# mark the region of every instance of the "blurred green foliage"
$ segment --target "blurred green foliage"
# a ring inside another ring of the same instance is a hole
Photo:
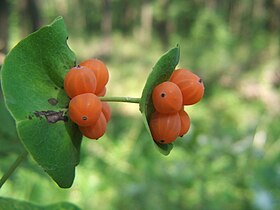
[[[124,96],[139,97],[148,74],[156,61],[163,52],[179,43],[181,47],[181,56],[179,67],[189,68],[202,77],[206,87],[204,99],[195,106],[186,107],[192,122],[190,133],[178,140],[170,155],[165,157],[145,143],[148,137],[137,105],[112,103],[113,115],[106,135],[98,141],[83,140],[80,164],[77,168],[75,181],[73,187],[67,190],[59,189],[29,157],[3,187],[0,191],[0,196],[10,197],[45,204],[62,201],[70,201],[84,209],[249,209],[277,209],[280,204],[280,76],[279,72],[280,60],[280,4],[278,0],[240,1],[199,0],[191,1],[178,0],[142,1],[115,0],[93,1],[88,0],[74,1],[58,0],[44,1],[37,1],[38,18],[41,25],[49,23],[58,15],[64,16],[69,33],[69,44],[76,54],[78,61],[91,57],[99,57],[106,62],[110,71],[110,79],[107,91],[107,96]],[[0,103],[0,175],[4,173],[23,148],[17,139],[13,121],[6,111],[1,96]],[[5,0],[9,2],[8,49],[35,28],[34,19],[25,14],[24,5],[13,0]],[[34,2],[30,0],[21,2]]]

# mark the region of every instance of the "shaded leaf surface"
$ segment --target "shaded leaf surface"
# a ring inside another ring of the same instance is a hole
[[[7,210],[81,210],[76,205],[66,202],[62,202],[44,206],[38,205],[24,201],[14,200],[16,199],[6,198],[0,197],[0,209]]]

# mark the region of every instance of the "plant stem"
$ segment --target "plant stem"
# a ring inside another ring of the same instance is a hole
[[[101,102],[102,101],[111,102],[121,102],[134,103],[138,103],[139,105],[141,98],[124,97],[100,97]]]
[[[28,153],[25,149],[18,157],[15,162],[11,165],[8,171],[4,174],[0,180],[0,188],[2,187],[7,180],[12,174],[15,170],[26,157],[28,154]]]

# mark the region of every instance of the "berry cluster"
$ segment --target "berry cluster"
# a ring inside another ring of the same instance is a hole
[[[97,59],[89,59],[70,69],[67,73],[64,80],[64,88],[67,94],[71,99],[69,105],[69,115],[70,119],[78,125],[81,132],[85,136],[91,139],[97,139],[104,135],[106,130],[107,124],[111,117],[111,110],[107,102],[102,102],[97,96],[104,96],[106,92],[106,85],[109,79],[109,75],[108,70],[105,64],[101,61]]]
[[[175,141],[177,137],[182,136],[187,133],[190,127],[190,120],[189,116],[185,110],[184,112],[184,105],[191,105],[197,103],[203,97],[204,91],[204,85],[202,79],[190,71],[186,69],[176,69],[172,74],[169,80],[158,85],[153,89],[152,95],[152,99],[155,111],[151,116],[149,122],[150,129],[154,140],[155,141],[162,144],[167,144]]]

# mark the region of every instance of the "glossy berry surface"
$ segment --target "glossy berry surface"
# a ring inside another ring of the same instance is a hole
[[[183,78],[194,79],[194,80],[199,79],[201,79],[198,76],[191,71],[187,69],[181,68],[183,69],[177,69],[174,71],[173,72],[170,78],[170,81],[178,81]]]
[[[152,93],[152,98],[153,104],[155,108],[158,112],[167,114],[174,113],[178,112],[181,109],[183,102],[182,94],[180,88],[175,84],[171,82],[167,81],[160,84],[155,87]]]
[[[107,122],[105,117],[103,113],[101,113],[99,119],[93,124],[89,126],[83,127],[79,127],[79,128],[83,135],[87,137],[87,138],[94,139],[98,139],[103,136],[106,131]]]
[[[107,122],[109,122],[110,118],[111,120],[111,116],[112,114],[111,109],[108,103],[106,102],[102,102],[102,113],[103,113],[105,117]]]
[[[180,117],[178,113],[172,114],[163,114],[158,112],[154,112],[151,116],[149,123],[150,128],[153,138],[157,143],[166,144],[170,143],[176,140],[181,130],[181,122]]]
[[[84,66],[92,70],[95,74],[97,81],[96,93],[100,93],[103,89],[107,83],[109,79],[109,74],[108,70],[106,66],[101,60],[97,59],[89,59],[84,61],[79,64],[80,66]]]
[[[102,104],[98,97],[94,94],[90,93],[84,93],[86,94],[81,94],[76,96],[70,100],[69,107],[69,116],[71,120],[80,126],[87,126],[91,125],[96,122],[99,118],[102,111]]]
[[[181,137],[186,134],[189,130],[190,126],[190,120],[189,116],[186,111],[184,111],[183,109],[179,111],[179,113],[181,124],[181,129],[179,135]]]
[[[81,66],[77,66],[72,68],[67,72],[67,73],[64,79],[64,89],[69,97],[72,98],[80,94],[87,93],[95,93],[97,85],[96,77],[95,75],[89,68]]]
[[[195,74],[190,71],[186,69],[177,69],[179,70],[175,70],[171,76],[170,81],[176,84],[180,89],[182,93],[183,99],[183,104],[186,105],[191,105],[196,103],[200,101],[202,98],[204,94],[204,85],[202,79]]]

